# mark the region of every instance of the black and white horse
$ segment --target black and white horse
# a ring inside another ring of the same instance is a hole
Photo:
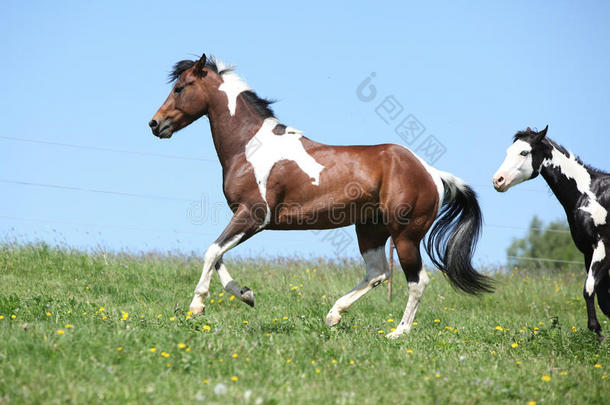
[[[514,143],[508,148],[505,160],[493,178],[493,184],[497,191],[504,192],[514,185],[536,177],[541,174],[564,208],[567,215],[572,237],[577,247],[584,255],[587,273],[584,292],[588,316],[588,327],[602,339],[601,327],[597,319],[594,303],[594,297],[597,293],[598,304],[604,314],[610,317],[610,250],[610,225],[608,221],[608,212],[610,208],[610,174],[593,168],[585,164],[577,157],[547,137],[548,126],[539,133],[528,128],[524,131],[518,132],[514,137]]]

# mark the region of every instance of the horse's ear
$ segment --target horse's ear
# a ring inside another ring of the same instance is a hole
[[[539,142],[544,138],[545,138],[548,130],[548,124],[545,128],[537,133],[536,134],[534,138],[534,143],[538,143]]]
[[[194,69],[194,73],[198,76],[203,77],[207,74],[204,70],[206,63],[207,58],[206,57],[205,53],[203,53],[201,57],[196,63]]]

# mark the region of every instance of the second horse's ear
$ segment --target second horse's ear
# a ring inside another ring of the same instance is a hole
[[[196,63],[194,68],[194,72],[197,76],[201,77],[205,77],[207,73],[204,69],[206,64],[206,60],[207,60],[205,53],[203,53],[201,57]]]
[[[536,143],[540,142],[544,137],[545,139],[548,129],[548,124],[545,128],[537,133],[534,138],[534,142]]]

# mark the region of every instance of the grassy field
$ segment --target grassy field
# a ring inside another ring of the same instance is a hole
[[[454,292],[440,274],[434,272],[410,335],[392,342],[383,337],[398,323],[407,300],[406,285],[402,272],[396,273],[394,299],[389,303],[381,286],[353,306],[336,329],[325,327],[323,319],[335,300],[359,282],[364,272],[362,264],[280,260],[227,260],[233,277],[254,290],[257,304],[253,309],[223,293],[215,275],[205,314],[193,319],[186,313],[201,266],[201,258],[154,254],[131,255],[100,252],[90,254],[47,246],[3,244],[0,251],[0,403],[207,403],[436,403],[577,404],[607,404],[610,400],[610,349],[608,343],[600,343],[586,328],[586,315],[581,294],[585,271],[548,273],[520,270],[498,277],[497,293],[477,299]],[[605,333],[610,333],[608,321],[600,314]]]

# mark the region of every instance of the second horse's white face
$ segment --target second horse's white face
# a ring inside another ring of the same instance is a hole
[[[515,185],[530,179],[534,173],[532,153],[532,147],[529,143],[522,140],[517,140],[507,149],[506,158],[496,173],[493,178],[493,183],[496,190],[500,192],[504,192]]]

